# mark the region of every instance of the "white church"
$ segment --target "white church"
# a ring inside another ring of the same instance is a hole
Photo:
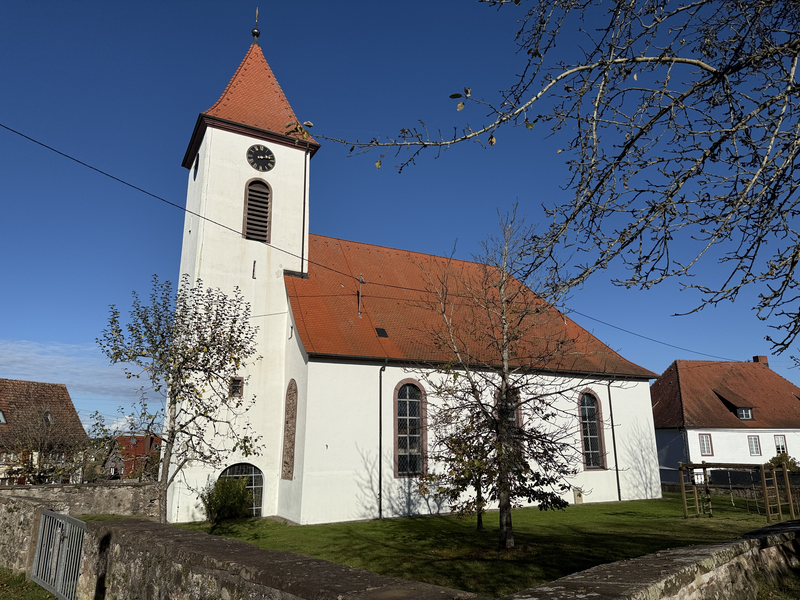
[[[255,32],[252,45],[217,102],[199,116],[182,164],[189,172],[180,272],[229,293],[238,285],[258,319],[260,361],[245,374],[247,394],[256,394],[256,402],[247,417],[263,443],[260,456],[232,458],[217,470],[203,465],[185,469],[168,494],[168,521],[183,522],[204,519],[196,491],[220,476],[245,476],[254,498],[253,516],[279,516],[295,523],[308,524],[445,512],[449,507],[417,492],[416,476],[436,466],[427,464],[427,402],[435,402],[417,365],[446,361],[420,326],[432,317],[419,306],[419,293],[425,287],[420,266],[444,260],[430,255],[309,234],[309,186],[311,161],[320,145],[286,125],[299,122],[264,57]],[[596,502],[661,497],[649,384],[656,375],[620,356],[571,320],[558,314],[558,327],[543,328],[549,338],[567,349],[543,376],[571,391],[560,400],[563,414],[574,415],[576,456],[584,458],[563,497],[570,502]],[[463,262],[464,270],[476,265]]]

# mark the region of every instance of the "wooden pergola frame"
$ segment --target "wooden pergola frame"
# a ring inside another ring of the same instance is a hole
[[[771,522],[772,508],[777,508],[778,521],[782,521],[783,517],[778,479],[776,471],[783,471],[787,500],[789,505],[791,519],[797,518],[792,497],[787,465],[785,463],[780,467],[775,467],[771,465],[757,464],[719,463],[709,463],[704,461],[700,463],[679,463],[679,474],[684,514],[684,518],[689,518],[689,514],[687,490],[687,474],[689,478],[689,483],[694,499],[695,516],[700,516],[700,506],[697,487],[694,476],[695,471],[702,470],[708,515],[713,516],[709,484],[708,469],[715,469],[758,471],[760,475],[761,487],[767,523]],[[774,490],[775,503],[770,503],[770,490]]]

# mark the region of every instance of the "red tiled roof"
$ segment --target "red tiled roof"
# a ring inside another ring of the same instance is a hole
[[[308,354],[318,357],[330,356],[410,362],[447,361],[452,357],[433,343],[432,332],[442,332],[441,316],[424,306],[430,295],[426,291],[426,275],[441,272],[447,259],[430,255],[319,236],[309,235],[309,255],[311,262],[307,279],[286,276],[285,280],[298,333]],[[642,379],[655,378],[655,374],[623,358],[575,323],[537,299],[544,309],[527,334],[526,355],[536,358],[517,361],[538,369],[577,373],[614,375]],[[461,281],[479,281],[483,270],[477,262],[452,261]],[[366,282],[361,287],[361,315],[359,319],[359,278],[362,274]],[[383,328],[389,337],[379,337],[376,328]],[[475,319],[475,315],[464,309],[464,318]]]
[[[656,428],[694,427],[718,428],[800,428],[800,389],[762,363],[743,362],[693,361],[677,360],[651,385],[651,398]],[[752,407],[753,420],[740,420],[735,413],[736,407]]]
[[[215,104],[203,114],[263,130],[285,135],[287,131],[287,124],[292,122],[299,123],[297,118],[264,56],[261,48],[257,43],[253,43],[222,94]],[[295,132],[292,136],[299,137]]]
[[[289,133],[294,127],[290,123],[300,123],[266,60],[259,44],[254,41],[217,102],[210,108],[199,116],[182,164],[185,168],[191,168],[207,127],[213,127],[251,136],[284,145],[295,146],[299,144],[313,155],[320,146],[311,136],[305,138],[297,131]]]
[[[53,430],[47,432],[47,440],[55,444],[63,442],[69,444],[79,444],[88,443],[88,438],[78,416],[65,385],[5,379],[0,379],[0,407],[6,419],[6,425],[0,425],[0,445],[19,435],[30,436],[32,431],[35,437],[40,437],[43,431],[44,413],[49,412],[52,417],[52,425],[48,428]]]

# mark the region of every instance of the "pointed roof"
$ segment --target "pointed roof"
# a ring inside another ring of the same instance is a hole
[[[264,56],[259,44],[254,41],[222,94],[215,104],[203,114],[223,119],[258,129],[284,135],[287,131],[287,124],[300,122],[295,114]],[[292,137],[302,137],[297,133],[291,133]]]
[[[695,427],[700,428],[800,428],[800,389],[764,364],[757,362],[736,362],[675,360],[650,388],[655,428]],[[736,408],[752,408],[753,420],[742,420],[736,416]]]
[[[284,277],[298,334],[309,356],[403,362],[447,362],[452,356],[435,344],[432,335],[442,331],[441,315],[430,309],[430,295],[426,277],[433,276],[445,268],[448,259],[431,255],[342,240],[311,234],[309,238],[309,254],[314,260],[308,265],[308,278]],[[519,361],[537,370],[645,380],[655,378],[656,374],[625,359],[577,324],[537,298],[543,308],[526,332],[526,344],[518,346],[519,353],[526,356]],[[450,264],[459,281],[480,281],[483,273],[480,263],[453,260]],[[473,320],[480,317],[466,309],[463,313],[466,319]],[[362,275],[365,282],[361,285],[359,317],[359,279]]]
[[[300,124],[267,61],[258,42],[254,39],[248,51],[220,97],[208,110],[200,114],[182,165],[190,169],[207,127],[214,127],[285,145],[308,148],[312,156],[319,147],[318,143],[306,133],[297,130],[295,124]]]

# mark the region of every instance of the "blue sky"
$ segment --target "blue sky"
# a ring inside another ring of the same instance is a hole
[[[180,165],[198,114],[214,104],[250,45],[255,2],[140,2],[132,4],[87,1],[79,3],[0,2],[0,123],[176,204],[184,204],[188,172]],[[152,275],[177,280],[183,212],[101,175],[6,130],[0,128],[0,377],[66,383],[83,418],[96,409],[108,416],[133,399],[136,386],[106,362],[94,342],[106,323],[111,302],[127,308],[132,290],[147,293]],[[261,46],[299,119],[315,123],[313,133],[353,139],[392,134],[423,119],[430,129],[450,132],[455,124],[482,124],[484,115],[472,105],[459,114],[448,96],[468,85],[476,96],[491,98],[512,79],[521,63],[514,53],[515,6],[500,11],[465,0],[410,1],[400,2],[307,0],[288,3],[260,3]],[[547,129],[499,131],[496,146],[486,149],[472,144],[423,158],[399,175],[389,154],[379,172],[374,166],[377,154],[347,158],[346,148],[327,142],[312,160],[310,214],[312,233],[436,254],[448,254],[457,240],[457,256],[468,259],[485,237],[497,230],[497,210],[508,211],[516,200],[531,224],[541,218],[540,207],[567,198],[565,156]],[[574,319],[628,359],[660,373],[675,359],[723,358],[748,361],[756,354],[769,354],[768,326],[750,308],[756,289],[740,296],[735,304],[727,304],[686,317],[670,316],[691,309],[698,298],[674,281],[645,292],[612,287],[605,272],[574,293],[568,305]],[[800,375],[787,355],[769,358],[772,367],[797,385]],[[699,276],[719,277],[714,265],[706,266]],[[626,333],[599,321],[663,342],[657,343]]]

